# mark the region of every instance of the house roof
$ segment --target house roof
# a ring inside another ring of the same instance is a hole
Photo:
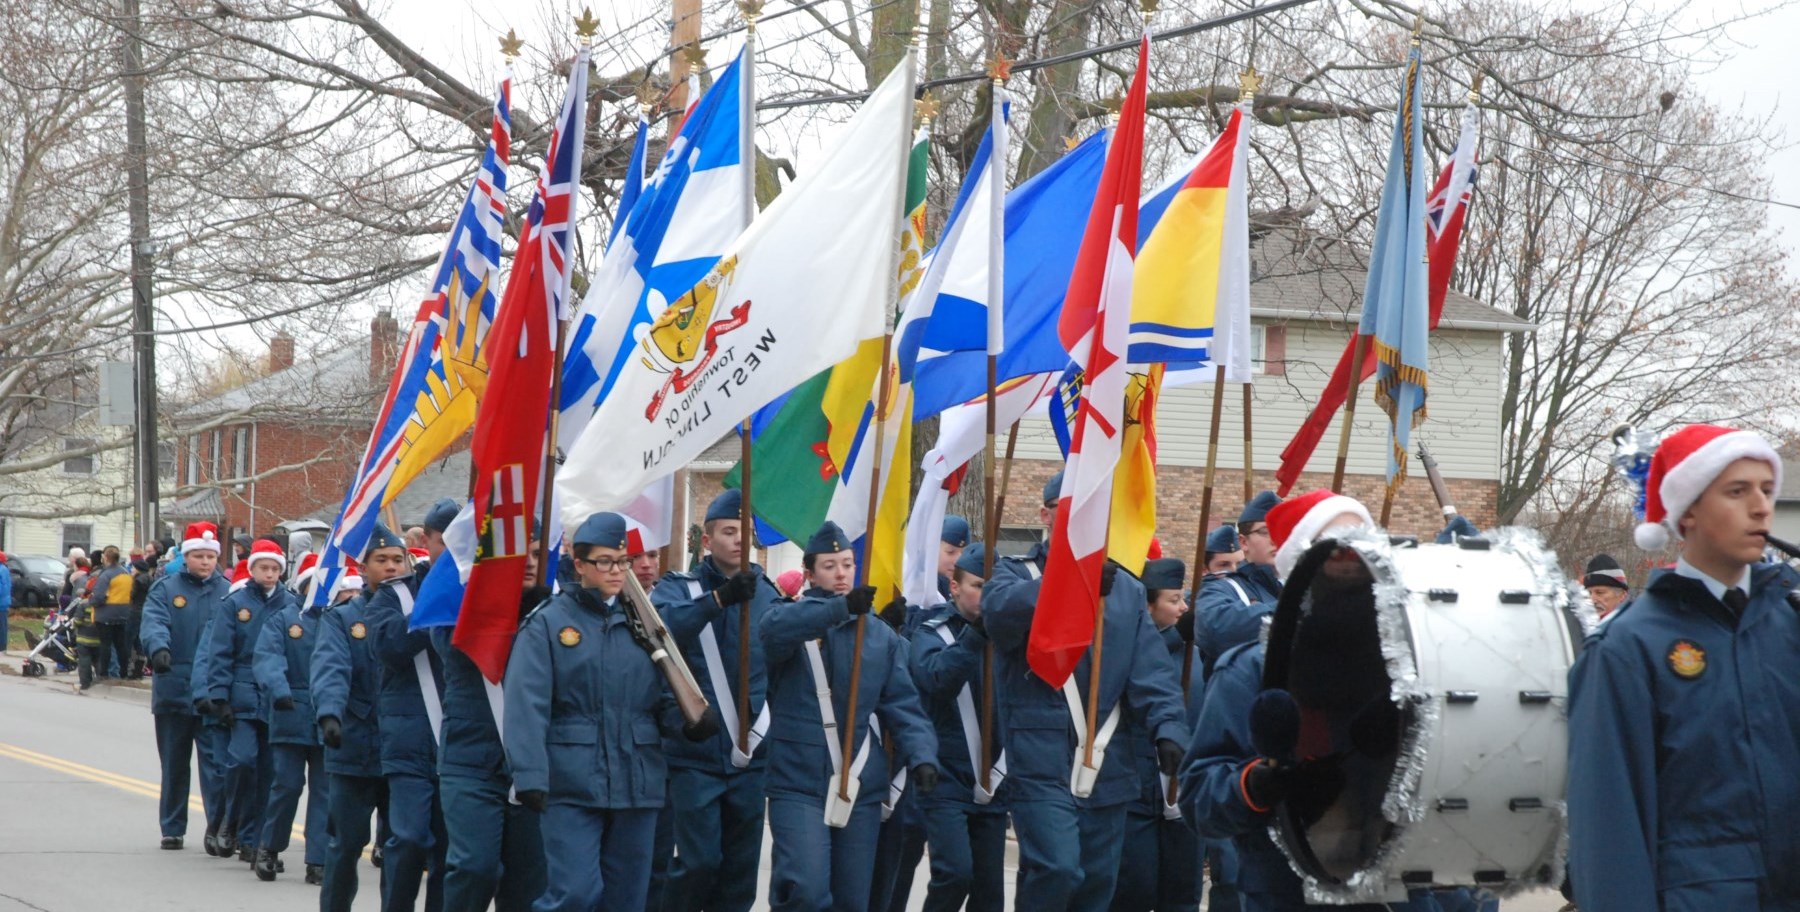
[[[427,467],[394,499],[392,505],[396,519],[406,528],[421,524],[430,506],[441,498],[448,497],[461,502],[468,497],[472,458],[469,450],[463,449],[452,453]]]
[[[366,346],[350,344],[330,353],[298,363],[245,384],[216,397],[181,409],[175,416],[179,419],[196,419],[271,409],[278,409],[277,416],[303,417],[309,420],[370,422],[382,392],[374,388],[369,379],[369,352]]]
[[[181,497],[162,506],[160,511],[163,518],[173,520],[218,520],[225,515],[223,500],[219,489],[215,487],[207,487]]]
[[[1253,240],[1250,256],[1252,269],[1251,308],[1253,317],[1327,322],[1345,324],[1360,319],[1361,298],[1368,278],[1365,253],[1350,243],[1303,228],[1284,228],[1266,232]],[[1536,325],[1453,289],[1448,290],[1440,324],[1443,328],[1510,333],[1533,331]]]

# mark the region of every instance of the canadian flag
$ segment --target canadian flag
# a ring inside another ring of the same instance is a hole
[[[1109,528],[1113,474],[1122,452],[1125,396],[1128,379],[1124,355],[1128,339],[1145,119],[1146,63],[1150,41],[1147,32],[1140,44],[1138,67],[1124,103],[1093,203],[1059,323],[1061,342],[1084,369],[1085,387],[1072,435],[1043,582],[1028,642],[1027,659],[1033,671],[1051,687],[1062,687],[1093,640]]]

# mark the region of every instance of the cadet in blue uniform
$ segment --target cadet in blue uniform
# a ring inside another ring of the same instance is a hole
[[[1199,897],[1198,866],[1200,847],[1192,828],[1180,819],[1178,808],[1169,801],[1168,777],[1160,772],[1155,748],[1142,725],[1127,717],[1121,726],[1120,739],[1134,765],[1139,786],[1139,797],[1128,806],[1126,833],[1118,884],[1110,907],[1117,912],[1183,912],[1197,909]],[[1147,561],[1142,577],[1150,619],[1178,665],[1185,647],[1191,645],[1177,632],[1182,619],[1191,616],[1185,593],[1186,566],[1180,559],[1160,558]]]
[[[1273,492],[1262,491],[1246,504],[1237,521],[1236,532],[1244,557],[1236,571],[1218,576],[1209,575],[1200,585],[1194,601],[1195,635],[1204,674],[1208,674],[1220,655],[1234,646],[1254,640],[1260,633],[1263,618],[1273,611],[1280,596],[1281,584],[1273,566],[1275,550],[1266,520],[1267,513],[1281,501]]]
[[[1236,848],[1231,839],[1201,839],[1209,881],[1207,900],[1207,912],[1239,912],[1241,906],[1236,887],[1238,866]],[[1196,625],[1198,605],[1177,623],[1189,648],[1182,658],[1183,689],[1191,729],[1196,729],[1205,689],[1206,666],[1197,644]],[[1244,561],[1243,543],[1234,526],[1223,524],[1208,534],[1204,551],[1206,564],[1204,579],[1220,578],[1236,572]],[[1266,533],[1258,533],[1266,545]]]
[[[715,713],[687,725],[643,642],[641,628],[620,597],[628,570],[625,519],[615,513],[596,513],[583,522],[572,539],[580,590],[560,592],[529,616],[517,636],[505,677],[504,741],[520,802],[543,814],[548,889],[533,907],[540,912],[563,910],[639,912],[645,905],[657,813],[663,804],[667,771],[662,741],[665,732],[679,732],[695,743],[712,738],[718,727]]]
[[[432,628],[432,646],[440,657],[444,671],[443,724],[438,752],[439,793],[447,834],[443,907],[446,912],[482,912],[492,903],[497,912],[525,912],[545,890],[544,848],[538,813],[508,800],[513,781],[490,700],[498,697],[472,659],[453,644],[453,626]],[[550,595],[550,588],[536,585],[536,545],[527,548],[527,569],[519,607],[520,620]],[[435,572],[455,574],[455,565],[442,565]]]
[[[247,562],[251,580],[223,600],[214,615],[209,646],[208,691],[216,715],[231,731],[225,776],[239,858],[253,862],[261,833],[262,812],[273,782],[273,756],[270,751],[267,718],[254,674],[255,648],[265,622],[295,601],[294,594],[279,583],[286,564],[286,555],[275,541],[256,539]]]
[[[201,772],[202,799],[208,815],[208,825],[204,844],[207,854],[214,857],[231,857],[235,854],[236,840],[232,822],[234,818],[225,772],[230,745],[231,727],[215,713],[212,700],[206,696],[209,676],[213,615],[208,615],[192,668],[191,680],[196,698],[193,705],[200,722],[196,745]]]
[[[1118,876],[1127,805],[1139,795],[1135,770],[1123,747],[1106,754],[1097,742],[1098,779],[1086,797],[1075,796],[1071,773],[1078,759],[1077,736],[1085,726],[1086,701],[1098,699],[1099,735],[1106,738],[1125,712],[1143,719],[1165,772],[1174,773],[1188,735],[1179,693],[1178,670],[1146,612],[1144,590],[1136,578],[1108,563],[1101,585],[1105,614],[1100,693],[1088,694],[1091,654],[1083,656],[1071,677],[1080,709],[1073,709],[1065,691],[1051,687],[1030,670],[1026,651],[1048,548],[1040,542],[1024,558],[1002,561],[984,587],[981,607],[986,629],[996,648],[997,697],[1004,722],[1010,806],[1019,847],[1019,872],[1014,905],[1020,909],[1089,912],[1108,908]],[[1040,520],[1053,529],[1062,476],[1059,472],[1044,488]]]
[[[1786,600],[1800,577],[1786,565],[1759,564],[1781,479],[1781,460],[1770,444],[1754,433],[1694,424],[1666,438],[1652,457],[1639,547],[1657,551],[1671,532],[1683,543],[1676,568],[1654,574],[1639,597],[1594,632],[1570,673],[1569,877],[1582,912],[1724,912],[1791,912],[1800,908],[1800,685],[1800,616]]]
[[[676,849],[663,902],[663,912],[745,912],[754,904],[764,825],[766,754],[756,748],[767,732],[766,673],[760,630],[765,616],[781,595],[760,566],[744,561],[740,492],[731,489],[714,498],[705,514],[701,543],[708,553],[691,572],[667,573],[650,595],[711,705],[718,710],[724,723],[713,737],[698,743],[672,737],[664,743],[669,765],[669,807]],[[739,751],[739,652],[745,641],[749,646],[749,754]],[[741,604],[750,604],[749,629],[743,630]]]
[[[408,620],[420,581],[407,554],[403,571],[376,585],[363,612],[371,651],[379,661],[379,738],[382,774],[387,780],[387,818],[390,834],[383,844],[384,910],[413,910],[423,879],[426,892],[426,910],[441,909],[447,842],[437,788],[436,721],[441,715],[443,669],[426,631],[410,631]]]
[[[181,849],[185,835],[194,751],[204,717],[195,713],[196,697],[205,695],[205,681],[192,678],[195,662],[206,641],[207,623],[227,594],[228,582],[215,572],[220,547],[216,531],[209,522],[189,525],[182,547],[188,559],[182,569],[153,582],[147,596],[140,633],[143,653],[149,656],[153,671],[152,710],[161,769],[159,812],[163,849]],[[207,849],[213,854],[222,809],[215,804],[215,762],[207,745],[201,747],[200,775],[207,820]]]
[[[309,680],[312,655],[317,642],[319,611],[310,608],[303,610],[296,597],[267,620],[256,644],[253,669],[268,712],[268,739],[273,758],[273,783],[263,815],[263,826],[254,867],[259,879],[273,881],[280,867],[279,853],[287,849],[303,786],[306,791],[305,842],[306,883],[321,884],[327,847],[328,793],[323,770],[323,748],[318,739]]]
[[[828,521],[806,544],[804,562],[810,586],[799,601],[778,603],[769,610],[761,632],[769,671],[769,701],[772,708],[768,817],[773,843],[769,901],[774,910],[860,912],[868,908],[881,805],[887,795],[891,776],[886,750],[871,738],[878,718],[882,739],[894,745],[894,762],[911,772],[910,786],[929,793],[937,783],[936,739],[913,684],[905,641],[887,625],[862,621],[863,643],[855,718],[848,717],[848,699],[859,618],[870,614],[875,591],[870,587],[852,588],[856,573],[854,552],[842,530]],[[847,766],[853,787],[848,804],[840,803],[840,776]],[[843,727],[855,732],[850,757],[841,756]],[[827,825],[828,808],[837,815],[838,826]]]
[[[938,586],[940,595],[949,601],[951,578],[962,556],[971,543],[971,526],[966,517],[951,514],[945,516],[942,526],[938,559]]]
[[[379,660],[374,654],[366,615],[367,593],[331,607],[322,616],[310,674],[311,692],[325,754],[331,834],[320,900],[321,912],[349,912],[358,888],[356,865],[364,848],[370,843],[370,815],[386,802],[387,786],[382,771],[377,704],[380,697]],[[374,586],[407,572],[408,557],[403,540],[379,522],[371,535],[362,568],[363,577]]]
[[[1000,789],[1005,764],[996,762],[1002,733],[991,732],[989,791],[984,791],[977,770],[980,753],[980,714],[983,667],[988,641],[982,625],[981,610],[985,547],[977,542],[962,549],[950,576],[949,603],[936,609],[911,637],[911,672],[938,739],[942,782],[928,795],[917,796],[931,852],[930,875],[924,906],[925,912],[954,912],[967,906],[968,912],[1000,912],[1004,905],[1004,856],[1007,821],[1006,804],[991,793]],[[895,901],[905,898],[896,890]]]

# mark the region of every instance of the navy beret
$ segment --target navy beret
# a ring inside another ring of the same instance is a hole
[[[378,521],[375,525],[364,551],[365,558],[369,553],[382,548],[406,548],[405,541],[384,523]]]
[[[1208,555],[1232,553],[1240,550],[1240,542],[1235,528],[1229,525],[1221,525],[1208,534],[1204,550]]]
[[[600,512],[589,516],[576,531],[573,540],[575,546],[598,546],[621,549],[625,547],[627,532],[626,520],[619,514],[608,512]]]
[[[1281,503],[1281,498],[1273,492],[1264,490],[1258,493],[1245,505],[1238,519],[1238,526],[1248,523],[1265,521],[1268,513],[1271,509]]]
[[[460,504],[454,499],[447,497],[438,500],[427,510],[423,523],[425,528],[441,533],[447,530],[451,523],[460,511]]]
[[[1044,506],[1048,507],[1056,505],[1061,497],[1061,491],[1064,475],[1063,471],[1059,471],[1044,484],[1042,495]]]
[[[1451,519],[1444,529],[1439,532],[1435,539],[1436,544],[1453,544],[1457,538],[1472,537],[1478,537],[1480,533],[1473,523],[1461,515],[1457,515]]]
[[[727,489],[713,499],[709,505],[705,514],[703,522],[712,522],[717,520],[734,519],[741,519],[741,492],[736,489]]]
[[[1160,558],[1147,561],[1141,579],[1145,589],[1178,590],[1183,588],[1186,575],[1186,567],[1184,562],[1177,558]]]
[[[809,556],[835,553],[851,549],[850,539],[837,524],[827,520],[808,540],[803,553]]]
[[[952,514],[946,516],[943,523],[941,537],[942,542],[958,547],[965,547],[969,545],[970,537],[970,525],[967,519],[959,515]]]
[[[985,547],[983,543],[978,542],[968,545],[955,564],[955,568],[978,578],[985,578]]]

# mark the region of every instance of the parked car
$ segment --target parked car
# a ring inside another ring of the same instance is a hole
[[[55,605],[68,568],[63,560],[52,556],[10,554],[6,565],[12,576],[12,605],[16,607],[45,607]]]

